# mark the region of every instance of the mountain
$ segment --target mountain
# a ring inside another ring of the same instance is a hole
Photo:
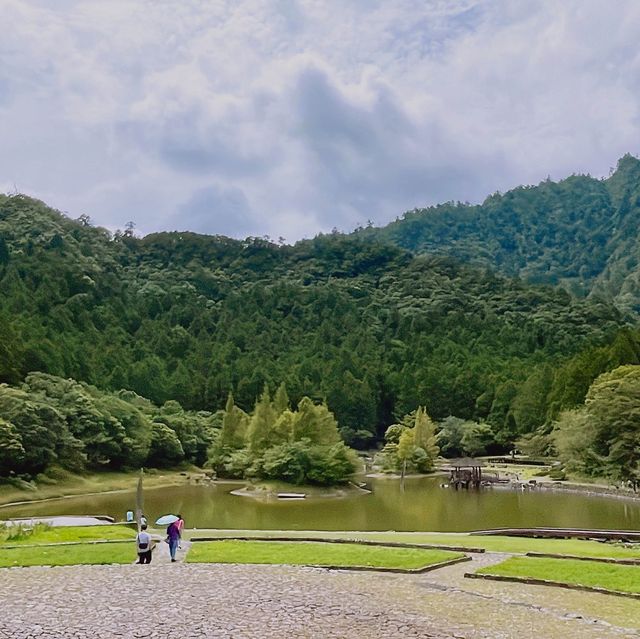
[[[615,304],[620,310],[637,315],[640,311],[640,161],[630,154],[619,160],[616,171],[607,179],[601,180],[582,175],[575,175],[559,182],[548,180],[536,186],[522,186],[503,194],[495,193],[478,206],[452,203],[406,212],[402,218],[381,229],[364,229],[362,233],[381,241],[389,241],[416,254],[436,254],[454,257],[466,263],[492,268],[509,277],[518,277],[528,282],[560,285],[574,295],[598,296]]]
[[[0,381],[16,386],[33,371],[87,383],[105,393],[127,388],[161,406],[171,399],[190,411],[223,409],[230,389],[240,407],[249,411],[267,383],[273,392],[283,381],[294,405],[304,396],[328,402],[348,443],[364,446],[379,440],[389,424],[423,404],[435,420],[451,415],[490,423],[498,445],[507,446],[518,436],[548,422],[559,410],[580,404],[595,376],[618,365],[638,363],[640,339],[616,307],[593,294],[581,299],[561,288],[525,282],[477,265],[493,263],[502,272],[542,280],[543,264],[552,265],[561,280],[590,294],[613,268],[603,231],[582,230],[595,258],[589,262],[586,250],[576,251],[577,222],[568,231],[569,200],[581,202],[572,215],[586,214],[597,229],[608,228],[608,217],[632,200],[621,171],[637,171],[637,160],[626,159],[608,182],[579,177],[490,199],[481,207],[439,206],[430,213],[413,213],[405,220],[373,234],[327,235],[284,247],[256,237],[242,241],[190,233],[160,233],[137,239],[130,231],[114,233],[93,226],[86,217],[75,221],[26,196],[0,196]],[[511,220],[512,236],[521,226],[532,229],[515,248],[502,224],[489,221],[489,209]],[[545,218],[558,232],[537,234],[533,221]],[[535,246],[543,247],[538,260],[526,265],[523,256]],[[541,211],[544,200],[557,214]]]

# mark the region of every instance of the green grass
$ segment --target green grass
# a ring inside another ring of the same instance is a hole
[[[507,475],[518,475],[520,481],[527,481],[530,479],[534,479],[538,480],[541,476],[537,474],[545,470],[547,475],[551,468],[551,463],[547,466],[518,464],[488,464],[483,468],[483,472],[487,472],[491,474],[499,473],[501,477],[505,477]]]
[[[513,557],[497,565],[478,570],[476,574],[482,574],[540,579],[576,585],[602,588],[627,593],[640,593],[640,567],[635,566],[608,564],[600,562],[592,562],[580,560],[573,560],[519,557]]]
[[[58,566],[82,564],[125,564],[132,563],[136,558],[135,544],[131,542],[124,543],[72,545],[68,546],[53,546],[38,548],[3,548],[0,553],[0,567],[27,566],[36,566],[45,565]]]
[[[437,563],[462,557],[462,553],[426,549],[371,547],[354,544],[335,544],[304,542],[259,542],[227,540],[223,541],[194,543],[186,558],[189,563],[281,564],[353,567],[360,566],[380,568],[418,569]]]
[[[58,498],[65,496],[127,490],[135,491],[139,475],[138,471],[119,472],[115,471],[109,472],[74,474],[59,468],[51,467],[45,475],[40,475],[32,482],[0,480],[0,504],[6,504],[19,502]],[[149,488],[188,483],[188,475],[200,475],[202,471],[192,466],[185,466],[184,469],[169,470],[163,469],[159,470],[147,469],[144,475],[144,488]]]
[[[322,539],[346,539],[456,546],[468,548],[482,548],[488,551],[515,553],[539,552],[599,558],[615,558],[640,559],[640,543],[634,548],[625,547],[621,544],[603,543],[595,541],[568,539],[539,539],[519,537],[470,535],[465,533],[433,533],[321,531],[229,530],[217,530],[213,529],[187,532],[194,537],[218,536],[265,537],[288,537],[293,539],[303,537]]]
[[[19,538],[11,539],[12,527],[0,528],[0,542],[1,546],[24,544],[44,544],[70,542],[77,542],[107,540],[134,540],[136,531],[126,526],[118,525],[103,525],[101,526],[75,526],[63,527],[35,526],[30,532],[22,528],[22,533]]]

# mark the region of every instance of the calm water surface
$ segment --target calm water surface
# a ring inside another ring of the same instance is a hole
[[[297,501],[272,501],[264,502],[229,494],[239,485],[221,483],[210,486],[177,486],[145,490],[145,512],[150,521],[168,512],[181,512],[189,527],[207,528],[332,530],[463,531],[506,526],[521,527],[543,526],[599,528],[640,529],[640,502],[619,499],[540,491],[521,492],[504,489],[488,489],[480,491],[456,491],[439,487],[441,477],[407,479],[403,493],[397,480],[374,479],[369,482],[372,494],[333,499],[315,498]],[[0,518],[17,517],[84,514],[105,514],[123,520],[125,511],[135,507],[135,490],[128,492],[78,497],[16,507],[0,508]]]

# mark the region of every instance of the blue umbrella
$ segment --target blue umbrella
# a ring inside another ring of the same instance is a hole
[[[179,518],[176,516],[172,514],[168,514],[161,517],[157,520],[155,521],[156,525],[167,525],[176,522]]]

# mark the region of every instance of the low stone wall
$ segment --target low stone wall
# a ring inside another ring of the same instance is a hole
[[[381,572],[403,574],[421,574],[454,565],[464,562],[471,561],[471,557],[465,556],[433,564],[415,569],[410,569],[383,567],[367,566],[328,566],[312,564],[305,566],[311,568],[317,568],[329,570],[367,571]]]
[[[529,552],[525,556],[543,558],[549,558],[573,560],[588,561],[593,561],[605,563],[627,565],[640,565],[640,559],[611,558],[599,557],[590,557],[551,553]]]
[[[191,537],[190,541],[194,542],[236,540],[237,541],[249,541],[306,542],[323,543],[346,544],[353,544],[388,547],[429,549],[444,550],[448,551],[480,554],[485,552],[484,548],[429,544],[425,544],[404,542],[393,542],[369,540],[330,538],[298,537],[289,537],[281,536],[277,537],[257,536],[208,536],[206,537]]]
[[[518,583],[533,585],[537,585],[552,586],[567,589],[605,594],[635,599],[640,601],[640,593],[630,593],[606,589],[597,587],[572,584],[550,580],[510,576],[470,573],[465,573],[463,577],[473,579],[482,579],[496,581]]]

